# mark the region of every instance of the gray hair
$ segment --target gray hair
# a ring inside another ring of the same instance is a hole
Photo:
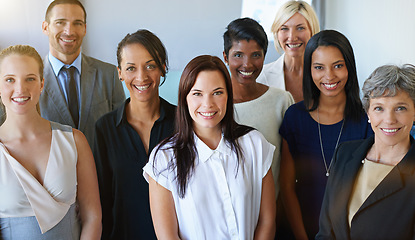
[[[362,105],[367,113],[370,103],[370,99],[381,97],[392,97],[397,95],[399,91],[403,91],[407,92],[415,104],[415,66],[411,64],[405,64],[401,67],[394,65],[387,65],[381,66],[374,70],[373,72],[364,83],[362,90],[363,94]]]

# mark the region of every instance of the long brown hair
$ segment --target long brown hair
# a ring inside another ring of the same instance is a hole
[[[189,113],[187,100],[187,96],[194,85],[198,74],[203,71],[218,71],[222,73],[225,80],[226,89],[228,96],[226,113],[220,124],[221,124],[223,136],[225,141],[237,155],[238,165],[243,161],[243,155],[242,150],[239,145],[237,139],[252,130],[253,128],[237,124],[234,119],[234,111],[231,78],[225,65],[217,56],[203,55],[195,58],[188,63],[183,72],[180,81],[179,86],[178,103],[175,122],[175,132],[173,136],[163,141],[157,149],[155,156],[160,149],[164,150],[169,148],[173,149],[174,155],[170,161],[169,168],[177,169],[178,194],[182,199],[185,195],[187,184],[194,170],[197,151],[195,144],[193,125],[193,120]],[[171,143],[171,147],[163,148],[167,143]]]

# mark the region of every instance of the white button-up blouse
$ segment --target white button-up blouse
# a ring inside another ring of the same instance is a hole
[[[173,158],[173,151],[169,149],[170,145],[165,146],[154,156],[155,150],[151,153],[148,164],[144,167],[144,177],[148,180],[149,176],[165,188],[171,191],[174,201],[181,239],[253,239],[259,215],[262,190],[262,180],[269,170],[272,162],[275,147],[266,141],[264,137],[255,129],[238,139],[240,146],[243,151],[243,161],[238,166],[236,155],[222,138],[216,150],[211,149],[194,134],[198,156],[195,161],[195,170],[189,179],[184,198],[180,198],[178,194],[178,187],[176,179],[176,169],[168,168],[170,162]]]

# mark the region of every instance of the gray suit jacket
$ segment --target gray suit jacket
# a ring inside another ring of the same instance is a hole
[[[92,149],[94,139],[95,123],[102,115],[115,109],[124,102],[125,96],[121,82],[118,77],[118,73],[115,66],[82,54],[82,69],[80,81],[80,90],[81,94],[80,99],[80,112],[78,129],[84,133]],[[48,120],[75,127],[64,96],[57,80],[47,55],[44,60],[44,89],[39,101],[41,113],[41,116]]]

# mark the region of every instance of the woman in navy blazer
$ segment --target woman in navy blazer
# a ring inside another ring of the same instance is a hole
[[[388,65],[377,68],[365,82],[363,89],[363,104],[375,135],[369,139],[347,142],[341,145],[335,153],[334,164],[328,180],[320,217],[320,229],[315,239],[415,239],[415,145],[410,133],[415,116],[415,66],[407,64],[401,67]]]

